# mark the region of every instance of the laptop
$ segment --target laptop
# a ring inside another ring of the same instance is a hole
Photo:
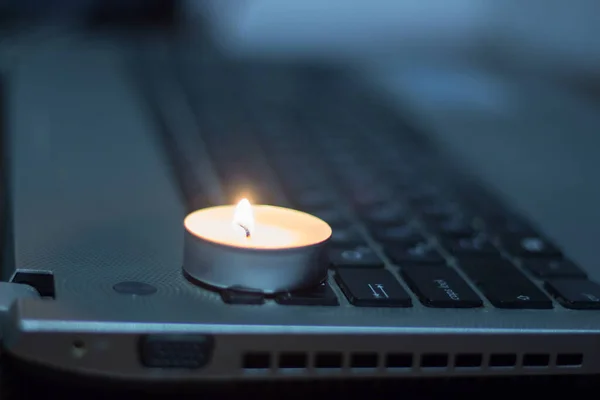
[[[388,378],[594,374],[600,372],[600,286],[593,280],[600,278],[596,265],[581,265],[534,222],[518,211],[460,160],[438,144],[382,92],[358,74],[338,65],[230,57],[208,49],[199,50],[176,39],[133,40],[68,36],[35,41],[6,71],[4,96],[6,127],[3,137],[6,197],[3,281],[35,288],[39,296],[15,296],[3,325],[4,350],[17,359],[49,369],[92,376],[141,381],[276,380],[384,377]],[[297,291],[270,294],[207,287],[187,278],[183,272],[184,218],[190,212],[212,206],[232,204],[247,195],[254,203],[288,207],[315,215],[332,226],[326,279],[313,287]]]

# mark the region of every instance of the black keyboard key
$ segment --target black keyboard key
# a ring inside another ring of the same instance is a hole
[[[584,309],[600,309],[600,285],[594,282],[586,280],[560,279],[546,281],[545,285],[546,289],[566,308],[583,310]]]
[[[416,226],[410,223],[399,223],[396,224],[372,226],[371,231],[375,239],[381,242],[387,243],[400,242],[408,244],[411,243],[417,243],[425,241],[425,237],[420,232]]]
[[[480,259],[466,258],[464,259],[459,259],[459,267],[468,275],[471,280],[477,284],[485,282],[492,282],[498,280],[516,278],[514,279],[519,279],[524,276],[510,261],[500,258],[482,258]]]
[[[410,307],[412,303],[410,296],[391,273],[384,269],[341,269],[336,272],[335,278],[337,282],[350,303],[356,306],[375,307]]]
[[[426,224],[430,230],[442,236],[458,238],[471,237],[477,235],[472,225],[472,218],[461,215],[457,215],[441,219],[428,220]]]
[[[344,248],[334,248],[329,251],[330,262],[335,267],[360,267],[381,268],[384,266],[383,262],[369,246],[351,246]]]
[[[446,308],[469,308],[480,307],[484,304],[478,296],[456,271],[446,266],[433,266],[424,268],[419,266],[414,267],[404,267],[401,269],[403,277],[410,287],[417,295],[423,304],[429,307]]]
[[[508,260],[501,258],[482,258],[478,259],[474,258],[463,258],[458,260],[458,266],[476,283],[490,281],[501,280],[503,276],[507,279],[519,279],[525,276]]]
[[[327,190],[317,189],[313,189],[309,190],[303,191],[292,197],[292,201],[296,204],[301,208],[315,208],[320,207],[335,206],[337,202],[336,198],[334,194]]]
[[[452,254],[459,257],[489,257],[498,256],[499,252],[486,235],[481,234],[477,234],[473,236],[454,238],[446,238],[441,240],[441,244]]]
[[[432,201],[418,202],[413,202],[412,205],[418,212],[422,216],[427,219],[446,219],[455,216],[460,216],[462,213],[462,207],[457,202],[451,201],[446,201],[442,199],[437,199]]]
[[[370,191],[366,189],[377,187],[384,187],[380,183],[382,182],[379,176],[375,172],[360,169],[359,171],[352,171],[355,173],[349,173],[349,171],[336,171],[335,175],[341,185],[348,194],[355,193],[360,193],[363,189],[365,193],[374,194],[380,193],[380,190]]]
[[[564,259],[528,259],[523,261],[523,266],[528,269],[531,273],[540,278],[546,279],[547,278],[560,278],[585,279],[587,278],[587,274],[571,261]]]
[[[264,294],[259,292],[253,291],[249,291],[230,289],[225,289],[220,292],[221,297],[224,302],[228,304],[258,305],[263,304],[265,300],[264,298]]]
[[[337,247],[351,246],[362,245],[365,243],[362,235],[357,230],[354,226],[350,225],[346,226],[333,227],[333,230],[331,240],[331,245]]]
[[[298,292],[289,292],[280,294],[275,297],[275,301],[280,304],[285,305],[317,306],[335,306],[339,305],[338,299],[328,283],[324,282],[320,284],[320,285],[313,289],[297,291]]]
[[[375,206],[360,210],[359,215],[364,222],[369,225],[390,224],[399,221],[404,221],[407,217],[407,210],[401,205],[397,203],[386,202]]]
[[[534,234],[534,230],[529,224],[518,217],[512,216],[508,216],[503,213],[493,214],[495,213],[489,214],[484,211],[482,217],[486,225],[487,230],[498,235],[525,235]]]
[[[515,256],[528,258],[529,257],[545,257],[549,258],[556,257],[561,257],[562,255],[561,251],[548,240],[537,235],[517,236],[519,235],[509,235],[501,237],[501,242],[506,251]]]
[[[289,196],[292,199],[302,193],[310,192],[318,190],[322,188],[327,187],[327,183],[322,176],[316,175],[313,173],[307,173],[299,176],[293,169],[287,174],[280,170],[278,174],[279,176],[285,191]]]
[[[331,207],[329,208],[324,208],[316,209],[312,210],[307,208],[307,209],[302,210],[321,219],[328,223],[330,226],[334,226],[347,225],[348,221],[344,212],[338,207]]]
[[[523,309],[550,309],[553,307],[550,299],[538,288],[524,277],[522,279],[516,280],[506,280],[494,283],[492,282],[486,282],[479,285],[479,288],[482,292],[495,307],[500,308]]]
[[[552,302],[544,293],[515,267],[506,260],[498,259],[468,259],[464,259],[459,262],[461,268],[495,307],[502,308],[541,309],[548,309],[552,308]]]
[[[406,198],[412,203],[431,201],[437,198],[443,197],[441,190],[437,187],[431,184],[419,184],[419,185],[409,188],[405,194]]]
[[[347,199],[356,207],[372,207],[381,205],[386,203],[393,198],[392,190],[386,187],[374,186],[377,183],[372,183],[370,184],[366,184],[362,187],[358,187],[354,186],[352,189],[347,191]]]
[[[445,260],[432,243],[425,241],[410,244],[396,243],[390,243],[385,245],[385,251],[389,258],[395,263],[399,265],[432,264],[441,264],[445,262]]]

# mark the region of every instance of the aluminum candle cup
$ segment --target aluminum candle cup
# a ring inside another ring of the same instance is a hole
[[[219,289],[234,288],[238,290],[259,291],[267,294],[291,291],[317,285],[326,278],[328,267],[326,248],[332,233],[331,227],[324,221],[307,213],[280,207],[264,205],[251,206],[245,198],[236,206],[221,206],[202,209],[189,214],[184,221],[185,233],[183,269],[189,278]]]

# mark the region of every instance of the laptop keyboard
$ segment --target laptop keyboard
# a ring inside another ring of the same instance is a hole
[[[600,286],[587,279],[586,273],[566,257],[559,248],[522,217],[513,213],[480,186],[461,172],[418,133],[409,127],[377,98],[363,90],[352,80],[324,69],[280,67],[227,67],[207,65],[189,71],[183,67],[178,78],[194,113],[201,137],[228,200],[232,202],[242,194],[249,193],[255,203],[284,205],[308,212],[328,222],[333,228],[329,257],[333,278],[312,290],[276,295],[272,300],[283,306],[340,306],[337,293],[342,294],[350,305],[357,307],[413,307],[416,301],[430,308],[468,308],[533,309],[546,310],[558,307],[573,309],[600,309]],[[260,294],[226,291],[220,294],[227,304],[264,304],[265,298]],[[177,173],[184,174],[194,166],[184,165]]]

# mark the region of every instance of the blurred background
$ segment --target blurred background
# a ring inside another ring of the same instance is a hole
[[[184,32],[190,39],[189,52],[201,55],[207,46],[235,57],[247,56],[283,59],[312,59],[333,61],[357,70],[391,96],[404,113],[410,114],[433,138],[463,160],[530,216],[585,264],[595,262],[595,238],[600,236],[600,186],[597,179],[600,119],[600,2],[593,0],[562,1],[558,0],[374,0],[366,1],[328,0],[281,1],[277,0],[211,1],[109,0],[1,0],[0,5],[4,39],[1,45],[6,57],[19,55],[25,45],[16,38],[15,32],[30,34],[37,25],[54,30],[92,28],[110,32]]]
[[[0,14],[4,26],[41,22],[65,27],[91,24],[109,24],[132,28],[139,24],[178,23],[208,26],[220,44],[232,51],[255,52],[291,56],[343,57],[362,62],[392,58],[407,61],[417,58],[456,58],[475,53],[505,64],[560,75],[596,75],[600,62],[600,35],[598,23],[600,4],[593,0],[578,0],[568,3],[558,0],[503,1],[481,0],[456,0],[451,3],[441,0],[393,0],[353,1],[333,0],[326,2],[315,0],[281,2],[276,0],[129,0],[125,1],[107,0],[2,0],[0,4]]]

